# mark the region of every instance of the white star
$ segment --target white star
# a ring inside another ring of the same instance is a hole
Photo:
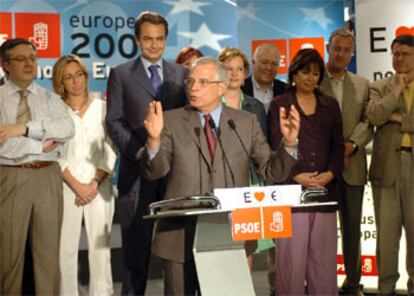
[[[245,17],[253,19],[256,19],[256,14],[259,10],[253,3],[249,3],[244,7],[238,6],[237,9],[237,21],[239,21],[243,18]]]
[[[323,7],[319,7],[321,8],[313,8],[315,9],[309,8],[299,8],[305,15],[305,21],[314,22],[316,22],[319,26],[325,30],[326,30],[328,25],[334,22],[326,16],[325,11]]]
[[[176,14],[181,12],[190,11],[200,15],[204,15],[200,8],[201,7],[208,5],[212,4],[211,3],[201,2],[194,2],[191,0],[186,0],[172,1],[168,0],[163,2],[170,5],[174,5],[173,6],[172,10],[168,13],[171,15]]]
[[[217,51],[217,52],[221,50],[221,47],[218,41],[232,37],[232,35],[219,34],[215,34],[211,32],[211,31],[205,23],[203,23],[199,28],[197,32],[178,32],[178,34],[186,38],[191,38],[192,40],[191,46],[199,49],[204,46],[207,46]]]

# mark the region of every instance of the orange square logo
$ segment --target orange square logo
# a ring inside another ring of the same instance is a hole
[[[16,37],[25,38],[31,41],[36,47],[38,56],[44,58],[59,58],[61,54],[61,43],[60,20],[60,15],[55,13],[15,13],[15,33]]]
[[[271,40],[253,40],[252,43],[252,54],[253,54],[256,48],[260,45],[266,43],[270,43],[275,45],[279,50],[281,54],[281,58],[279,67],[278,72],[278,74],[286,74],[288,73],[287,54],[287,41],[284,39],[273,39]]]
[[[12,14],[7,12],[0,12],[0,45],[4,43],[4,42],[12,37]]]
[[[264,238],[275,238],[290,237],[292,236],[291,213],[291,208],[286,206],[279,206],[275,207],[263,207],[263,218]]]
[[[322,37],[315,37],[311,38],[294,38],[289,40],[289,58],[290,62],[291,62],[298,51],[305,48],[313,48],[317,50],[320,54],[323,59],[325,59],[325,53],[324,38]]]
[[[243,209],[237,209],[231,213],[232,221],[232,232],[233,240],[237,241],[240,240],[253,240],[262,238],[261,215],[261,208],[247,208]]]

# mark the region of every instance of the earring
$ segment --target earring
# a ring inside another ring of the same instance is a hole
[[[291,86],[294,87],[296,86],[296,83],[293,81],[292,80]]]

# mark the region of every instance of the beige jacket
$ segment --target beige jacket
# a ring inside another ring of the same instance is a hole
[[[358,147],[358,151],[349,157],[349,167],[343,173],[343,177],[346,183],[356,186],[365,184],[367,179],[367,166],[365,146],[373,139],[373,128],[370,126],[366,117],[366,110],[368,102],[369,86],[369,81],[362,77],[347,71],[344,78],[343,95],[343,99],[341,108],[343,124],[343,131],[344,141],[353,141]],[[335,97],[328,74],[325,72],[324,78],[321,84],[321,89],[326,94]]]

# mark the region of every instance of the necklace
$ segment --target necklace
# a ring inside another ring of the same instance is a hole
[[[74,104],[69,101],[67,102],[70,107],[76,115],[80,116],[81,113],[83,109],[87,104],[89,100],[88,97],[86,97],[81,101],[83,102],[79,105],[78,106]]]

